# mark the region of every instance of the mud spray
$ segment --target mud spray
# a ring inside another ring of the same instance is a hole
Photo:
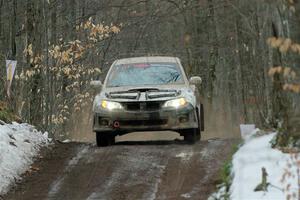
[[[95,140],[95,135],[93,131],[92,130],[93,116],[92,109],[92,105],[87,105],[89,106],[82,107],[80,111],[75,112],[71,115],[71,119],[67,125],[67,134],[68,132],[67,138],[73,141],[82,142],[90,142]]]
[[[207,106],[204,108],[205,116],[205,130],[202,135],[203,140],[204,139],[221,138],[239,138],[240,136],[239,125],[240,124],[231,119],[230,114],[222,109],[218,109]]]

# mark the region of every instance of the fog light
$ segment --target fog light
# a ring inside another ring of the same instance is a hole
[[[99,124],[102,126],[108,126],[109,125],[109,121],[106,119],[101,119],[101,117],[99,120]]]
[[[188,122],[188,117],[186,116],[181,116],[180,118],[179,116],[179,121],[180,123],[184,123]]]

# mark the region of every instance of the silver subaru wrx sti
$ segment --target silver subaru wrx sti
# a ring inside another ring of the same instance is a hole
[[[204,129],[204,117],[203,106],[200,101],[197,85],[201,84],[201,78],[196,76],[192,77],[188,80],[179,59],[174,57],[137,57],[117,60],[112,65],[103,84],[99,81],[92,81],[91,85],[102,89],[96,96],[93,105],[93,111],[94,115],[93,128],[96,134],[96,141],[98,146],[107,146],[113,144],[117,135],[123,135],[135,131],[153,131],[172,130],[178,132],[187,142],[192,143],[200,139],[201,133]]]

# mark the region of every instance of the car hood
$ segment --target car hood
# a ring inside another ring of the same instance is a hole
[[[177,98],[184,96],[187,96],[187,94],[193,95],[193,93],[192,88],[188,87],[185,85],[165,85],[161,86],[153,85],[148,85],[150,86],[134,87],[119,87],[103,88],[103,90],[99,94],[101,98],[120,102],[137,101],[156,101],[160,100],[162,101]]]

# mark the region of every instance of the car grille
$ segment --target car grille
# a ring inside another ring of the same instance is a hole
[[[153,111],[160,110],[161,106],[162,106],[163,102],[129,102],[127,103],[123,103],[124,108],[129,111]]]

